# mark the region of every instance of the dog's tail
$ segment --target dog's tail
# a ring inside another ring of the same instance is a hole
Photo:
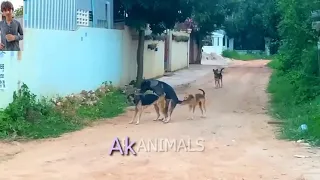
[[[203,96],[205,96],[205,91],[203,89],[199,89],[201,92],[202,90]]]
[[[220,71],[220,75],[224,69],[223,67]]]

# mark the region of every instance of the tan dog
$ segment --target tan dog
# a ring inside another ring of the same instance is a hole
[[[206,104],[205,91],[202,89],[198,89],[203,92],[201,93],[203,94],[198,93],[194,95],[193,94],[189,94],[185,96],[183,101],[182,101],[181,105],[184,105],[188,104],[189,106],[189,111],[193,110],[193,113],[191,118],[188,119],[193,119],[194,117],[195,109],[198,104],[201,111],[202,115],[201,117],[205,117],[204,112],[206,112]]]
[[[159,96],[155,94],[133,94],[129,96],[133,96],[133,100],[135,105],[135,113],[133,119],[129,122],[131,125],[136,118],[139,113],[139,115],[136,124],[137,125],[139,124],[140,120],[143,110],[152,105],[153,104],[157,114],[157,118],[153,121],[155,121],[159,120],[160,116],[160,109],[161,107],[161,110],[162,114],[166,114],[164,113],[165,105],[165,94],[164,94],[161,96]],[[160,108],[158,107],[160,106]]]
[[[222,88],[222,84],[223,86],[222,81],[223,77],[222,72],[224,69],[223,67],[221,70],[220,68],[220,73],[218,69],[213,69],[214,74],[215,84],[216,88]]]

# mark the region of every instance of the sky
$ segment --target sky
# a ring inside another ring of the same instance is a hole
[[[8,1],[12,2],[13,5],[15,9],[21,7],[19,6],[23,6],[24,1],[22,0],[10,0]],[[0,4],[1,3],[5,0],[0,0]]]

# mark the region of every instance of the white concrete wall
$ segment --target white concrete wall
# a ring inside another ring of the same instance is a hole
[[[162,76],[164,75],[164,41],[157,41],[147,40],[149,41],[145,41],[144,52],[144,78],[148,79],[151,78]],[[153,50],[151,50],[147,48],[148,44],[152,44],[156,42],[158,50],[157,51]]]
[[[169,41],[169,71],[174,71],[185,68],[189,67],[189,46],[190,40],[187,42],[177,42],[173,40],[172,39],[172,34],[176,36],[181,36],[181,35],[190,37],[190,34],[183,32],[179,32],[171,31],[168,33]]]
[[[123,36],[124,47],[123,48],[123,75],[122,80],[123,84],[127,84],[126,83],[136,79],[137,71],[137,62],[136,60],[137,56],[138,40],[137,33],[132,29],[130,29],[126,26],[124,30],[122,30],[124,35]],[[146,40],[144,47],[144,65],[143,72],[144,70],[143,76],[146,78],[152,78],[162,76],[164,75],[164,41],[156,41]],[[147,46],[152,43],[157,43],[158,51],[148,49]]]
[[[123,51],[122,56],[123,54],[122,61],[122,70],[123,68],[121,75],[122,75],[121,79],[121,83],[122,85],[126,84],[131,81],[136,79],[137,71],[136,52],[137,54],[137,41],[132,40],[132,36],[131,32],[127,26],[126,25],[124,30],[122,30],[123,34],[123,39],[122,37],[123,45]]]
[[[203,49],[204,52],[209,53],[215,53],[221,55],[223,50],[224,50],[223,41],[223,39],[224,35],[222,34],[217,33],[213,33],[212,36],[212,47],[210,48],[206,47],[208,48]],[[207,51],[209,52],[206,52]]]
[[[214,34],[213,32],[211,39],[212,37],[212,46],[203,46],[202,50],[206,53],[215,53],[219,55],[221,55],[223,51],[229,49],[229,50],[233,50],[234,46],[234,39],[232,38],[229,39],[227,36],[222,33],[219,33],[215,32]],[[224,35],[225,36],[224,43],[223,41]],[[225,43],[225,45],[222,44]],[[228,44],[229,42],[229,46]]]

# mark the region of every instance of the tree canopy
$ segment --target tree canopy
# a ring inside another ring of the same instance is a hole
[[[126,26],[127,25],[134,28],[139,32],[139,36],[137,52],[137,72],[136,85],[140,84],[143,78],[143,64],[144,42],[145,30],[148,24],[153,34],[161,34],[167,29],[173,29],[173,28],[177,22],[182,22],[186,20],[190,16],[192,12],[192,7],[189,0],[152,0],[154,1],[146,0],[117,0],[119,1],[114,3],[119,7],[115,7],[119,13],[124,13]]]
[[[15,9],[14,13],[15,17],[22,17],[23,15],[23,6],[18,7],[20,8]]]
[[[127,17],[125,18],[126,24],[139,30],[146,27],[147,24],[149,24],[151,29],[154,34],[161,34],[164,30],[173,28],[177,22],[182,22],[186,20],[190,16],[192,11],[192,7],[188,0],[156,0],[152,1],[148,0],[121,0],[122,4],[123,4],[123,8],[126,12]]]
[[[190,18],[196,22],[198,26],[197,32],[198,36],[197,35],[198,42],[201,42],[202,37],[210,33],[222,25],[224,21],[226,12],[229,12],[224,8],[228,1],[218,0],[156,0],[152,1],[148,0],[119,0],[115,3],[117,7],[116,9],[120,13],[124,13],[126,26],[127,25],[134,28],[139,31],[139,40],[137,52],[137,62],[138,66],[137,79],[137,85],[143,79],[143,57],[144,31],[147,24],[148,24],[153,34],[160,34],[164,32],[164,30],[173,29],[177,23],[183,22]]]
[[[265,41],[264,38],[270,38],[277,49],[277,45],[276,43],[279,39],[278,35],[277,26],[280,20],[280,15],[277,9],[276,0],[237,0],[239,1],[234,0],[232,8],[232,15],[227,17],[224,27],[229,37],[235,38],[235,48],[238,49],[263,50],[265,45]]]

